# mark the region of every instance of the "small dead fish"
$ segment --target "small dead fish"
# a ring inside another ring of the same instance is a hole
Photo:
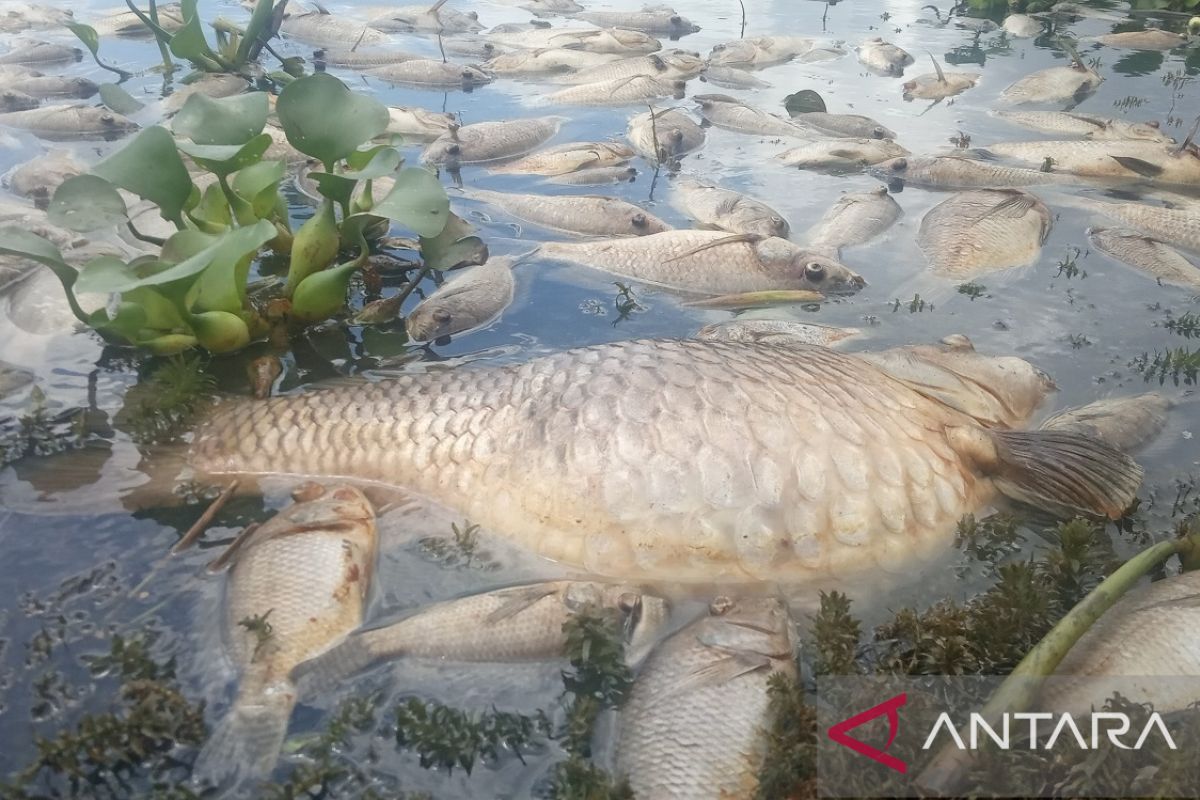
[[[680,50],[670,50],[652,54],[628,57],[597,66],[582,69],[559,79],[560,83],[577,84],[584,84],[640,77],[650,77],[665,80],[688,80],[699,75],[704,67],[704,61],[695,54]]]
[[[99,90],[99,86],[95,82],[83,77],[62,76],[50,76],[34,71],[30,71],[23,75],[9,74],[0,77],[0,89],[13,90],[37,98],[65,97],[85,99],[94,96]]]
[[[540,97],[538,101],[559,104],[598,106],[609,106],[643,104],[656,99],[671,97],[681,100],[685,94],[685,81],[662,79],[646,76],[633,76],[568,87]]]
[[[494,43],[480,40],[455,38],[443,41],[441,45],[447,54],[485,61],[496,57],[502,54],[503,49]]]
[[[993,116],[1024,128],[1049,134],[1076,135],[1091,139],[1135,139],[1166,143],[1173,143],[1172,139],[1163,134],[1157,121],[1136,122],[1075,112],[994,111]]]
[[[1003,21],[1002,28],[1010,35],[1017,38],[1033,38],[1042,35],[1045,29],[1044,24],[1036,18],[1026,14],[1010,14]]]
[[[120,11],[89,23],[100,36],[111,36],[152,39],[153,34],[143,22],[141,17],[131,11]],[[177,33],[185,24],[180,3],[165,3],[156,6],[159,26],[168,33]],[[148,16],[148,8],[140,8],[142,16]]]
[[[762,343],[784,346],[796,344],[824,346],[833,346],[842,341],[862,335],[860,329],[837,327],[815,323],[776,319],[740,318],[705,326],[694,337],[706,341],[750,343]]]
[[[1015,105],[1033,103],[1059,103],[1071,101],[1079,101],[1096,90],[1104,79],[1092,68],[1073,66],[1056,66],[1034,72],[1021,78],[1002,91],[999,102]]]
[[[1149,29],[1142,31],[1129,31],[1098,36],[1093,40],[1110,47],[1122,49],[1147,50],[1169,50],[1186,45],[1189,40],[1187,36],[1159,29]]]
[[[604,142],[573,142],[559,145],[536,152],[515,161],[495,167],[491,171],[502,173],[517,173],[556,176],[588,169],[621,165],[635,156],[633,149],[619,142],[608,141]]]
[[[775,156],[786,166],[808,169],[858,169],[890,159],[908,155],[909,151],[888,139],[847,138],[840,138],[809,141]]]
[[[0,114],[0,126],[7,126],[29,131],[40,138],[54,140],[101,138],[107,140],[118,138],[137,130],[139,126],[130,120],[105,108],[80,105],[51,105],[28,110]]]
[[[897,46],[887,42],[879,37],[874,37],[865,40],[856,47],[856,53],[859,61],[870,70],[886,76],[903,76],[904,68],[914,63],[914,59],[908,52]]]
[[[707,614],[670,637],[652,652],[637,677],[619,719],[615,757],[617,773],[626,779],[637,798],[754,798],[767,745],[771,699],[769,686],[776,675],[792,678],[796,673],[791,638],[791,624],[784,604],[776,598],[714,599]]]
[[[1074,184],[1078,182],[1073,176],[1034,169],[1003,166],[990,162],[971,159],[964,156],[942,156],[920,157],[907,156],[881,162],[868,169],[868,173],[890,184],[903,183],[940,188],[1012,188],[1037,185],[1058,184]]]
[[[767,290],[729,294],[686,302],[685,306],[714,310],[745,310],[777,307],[783,305],[808,304],[825,302],[826,296],[818,292],[807,290]]]
[[[378,45],[389,41],[389,37],[384,33],[370,27],[364,23],[347,19],[342,16],[318,12],[302,14],[288,14],[281,24],[279,30],[284,36],[294,38],[316,46],[345,47]]]
[[[34,382],[35,378],[34,374],[19,367],[0,361],[0,400],[11,395]]]
[[[432,141],[448,133],[458,122],[454,114],[450,113],[432,111],[417,107],[388,106],[389,117],[388,132],[401,135],[409,140],[420,141]]]
[[[544,48],[533,50],[519,50],[494,56],[486,65],[487,69],[497,75],[513,77],[518,76],[530,76],[567,73],[573,70],[590,68],[612,63],[616,56],[604,53],[595,53],[577,49],[561,48]]]
[[[573,0],[533,0],[523,3],[519,7],[541,16],[558,14],[563,15],[568,15],[584,10],[584,7]]]
[[[565,118],[560,116],[541,117],[506,121],[475,123],[451,130],[429,144],[421,155],[421,163],[443,165],[452,169],[464,164],[483,163],[522,156],[534,150],[556,134]]]
[[[694,95],[692,99],[698,106],[700,115],[708,122],[717,127],[745,134],[793,138],[805,138],[813,135],[813,131],[795,122],[759,109],[730,96],[719,94]]]
[[[425,57],[402,51],[392,50],[356,49],[352,50],[331,47],[319,50],[314,52],[313,59],[331,66],[336,66],[357,69],[365,69],[396,64]]]
[[[587,608],[598,610],[611,609],[620,614],[620,627],[625,643],[627,663],[637,664],[653,646],[669,615],[666,600],[642,592],[636,586],[578,581],[555,581],[507,588],[432,604],[397,622],[355,633],[329,652],[297,669],[297,680],[325,686],[380,661],[407,658],[457,662],[511,663],[554,660],[563,657],[567,643],[562,628],[575,614]]]
[[[1076,18],[1087,18],[1117,22],[1128,22],[1130,17],[1122,11],[1114,12],[1092,7],[1083,3],[1067,2],[1059,2],[1051,5],[1050,12],[1055,15]]]
[[[680,15],[671,8],[663,6],[647,6],[638,12],[616,11],[586,11],[572,15],[576,19],[580,19],[601,27],[608,27],[640,31],[652,34],[666,35],[673,39],[700,31],[700,27]]]
[[[957,95],[975,86],[982,77],[980,73],[954,72],[945,72],[937,60],[931,57],[935,72],[930,74],[921,75],[904,83],[902,87],[904,100],[921,99],[940,100]]]
[[[61,183],[70,177],[82,174],[87,171],[87,166],[78,161],[71,152],[56,150],[30,160],[19,166],[8,175],[6,183],[16,195],[33,198],[35,203],[44,206]]]
[[[766,81],[757,78],[743,69],[709,64],[704,68],[699,77],[701,81],[708,82],[723,88],[736,89],[752,89],[767,88],[772,85]]]
[[[31,42],[18,45],[0,56],[0,64],[37,64],[79,61],[82,57],[82,51],[78,48],[50,42]]]
[[[494,206],[522,220],[555,230],[587,236],[643,236],[670,230],[670,226],[646,210],[617,198],[600,196],[570,195],[544,195],[509,193],[472,189],[462,192],[465,196]]]
[[[844,55],[844,50],[811,38],[796,36],[762,36],[741,39],[714,46],[708,58],[710,65],[743,69],[761,69],[771,66],[785,63],[798,58],[803,61],[823,60]]]
[[[841,114],[815,111],[802,113],[792,117],[792,122],[805,126],[810,126],[819,132],[834,137],[888,139],[894,139],[897,134],[868,116],[852,114]]]
[[[639,237],[577,243],[544,242],[537,252],[548,258],[589,267],[646,283],[698,294],[717,295],[784,289],[799,289],[830,294],[854,293],[866,285],[861,277],[836,260],[775,237],[768,238],[720,231],[676,230]]]
[[[662,49],[659,40],[643,32],[618,28],[537,28],[529,30],[488,32],[488,37],[499,43],[517,47],[534,49],[549,48],[576,48],[594,53],[629,55],[641,53],[652,53]]]
[[[598,185],[633,182],[637,178],[638,170],[631,166],[613,166],[607,167],[586,168],[573,172],[550,177],[549,182],[566,185]]]
[[[30,110],[39,107],[40,103],[39,99],[23,92],[18,91],[11,89],[0,89],[0,113],[4,113]]]
[[[15,6],[11,5],[0,11],[0,32],[13,33],[33,29],[39,30],[61,28],[67,24],[75,21],[72,10],[41,6],[23,4]]]
[[[1119,451],[1130,454],[1150,443],[1166,426],[1170,402],[1163,396],[1155,391],[1134,396],[1107,398],[1079,407],[1062,411],[1045,420],[1040,426],[1040,430],[1056,430],[1077,433],[1102,442]]]
[[[1030,265],[1036,260],[1052,227],[1052,216],[1049,210],[1037,197],[1017,189],[978,189],[958,193],[931,209],[922,221],[917,240],[933,271],[940,276],[955,279],[968,279],[997,270]]]
[[[627,137],[636,152],[651,162],[672,161],[700,147],[705,141],[705,131],[681,110],[673,108],[651,112],[643,112],[630,119],[627,130]]]
[[[1055,171],[1093,178],[1118,178],[1190,185],[1200,184],[1200,150],[1190,147],[1182,151],[1173,146],[1158,142],[1139,140],[1097,140],[1093,139],[1027,142],[1002,142],[989,145],[977,151],[986,156],[994,156],[1037,168],[1049,158]]]
[[[359,12],[369,17],[368,25],[376,30],[387,32],[411,32],[452,34],[473,33],[481,31],[485,28],[479,21],[477,11],[461,12],[443,5],[434,10],[427,6],[400,6],[392,8],[363,9]]]
[[[277,355],[267,355],[255,359],[247,365],[247,375],[253,395],[256,399],[265,399],[271,396],[273,386],[275,382],[283,372],[282,362]]]
[[[366,70],[367,74],[390,83],[449,88],[461,88],[465,90],[489,83],[492,77],[475,66],[450,63],[421,58]]]
[[[838,256],[843,248],[865,244],[890,228],[904,212],[884,186],[872,191],[843,194],[807,234],[808,245],[814,249],[827,250]]]
[[[1072,197],[1069,203],[1103,215],[1145,232],[1157,240],[1200,254],[1200,206],[1189,206],[1172,209],[1140,203],[1124,202],[1118,203],[1097,201],[1082,197]]]
[[[735,233],[755,234],[767,237],[773,236],[785,238],[789,235],[789,224],[779,213],[763,202],[740,193],[688,178],[680,178],[674,182],[672,198],[683,212],[689,215],[702,227],[719,229]]]
[[[1108,255],[1116,260],[1145,272],[1163,283],[1184,287],[1194,290],[1200,290],[1200,269],[1175,249],[1139,231],[1119,228],[1088,228],[1088,240],[1095,249]]]
[[[969,30],[978,33],[987,33],[997,30],[1000,26],[992,20],[984,18],[964,17],[955,17],[954,23],[955,27],[960,29]]]
[[[228,576],[225,597],[224,631],[230,656],[241,673],[237,698],[197,757],[196,774],[216,779],[233,773],[240,781],[260,777],[269,772],[277,759],[297,693],[289,676],[296,665],[323,652],[361,625],[366,596],[375,566],[377,542],[374,509],[358,489],[345,485],[326,488],[307,483],[293,503],[253,532],[237,552]]]
[[[497,319],[512,302],[514,293],[513,259],[499,257],[488,259],[484,264],[471,268],[452,278],[427,297],[410,312],[405,321],[406,330],[410,339],[419,342],[432,342],[442,337],[458,335],[484,327]]]

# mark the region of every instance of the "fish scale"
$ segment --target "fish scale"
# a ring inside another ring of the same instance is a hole
[[[958,193],[931,209],[923,219],[918,234],[918,243],[935,272],[954,279],[970,278],[992,271],[1031,264],[1037,258],[1052,226],[1052,218],[1048,208],[1034,196],[1016,189],[979,189]]]
[[[495,192],[478,189],[464,190],[465,196],[497,207],[517,218],[549,228],[575,234],[595,236],[640,236],[670,230],[670,226],[648,211],[618,198],[587,195],[543,195]]]
[[[1200,254],[1200,211],[1191,207],[1171,209],[1139,203],[1117,203],[1097,201],[1081,197],[1070,198],[1069,203],[1094,211],[1141,230],[1162,241]]]

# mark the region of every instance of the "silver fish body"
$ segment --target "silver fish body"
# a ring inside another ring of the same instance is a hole
[[[897,46],[887,42],[878,36],[862,41],[856,48],[856,53],[860,62],[869,69],[880,74],[891,76],[903,76],[904,68],[914,63],[914,59],[908,52]]]
[[[861,335],[861,330],[786,319],[739,318],[725,322],[712,324],[704,327],[694,337],[704,341],[755,343],[779,345],[795,344],[833,346],[844,340]]]
[[[740,68],[708,64],[700,74],[700,80],[711,83],[719,87],[737,89],[751,89],[766,88],[772,85],[765,81],[757,78],[749,72]]]
[[[421,155],[422,163],[443,165],[452,168],[462,164],[484,163],[522,156],[534,150],[556,134],[565,118],[559,115],[506,121],[473,123],[451,131],[430,143]]]
[[[484,27],[479,21],[477,12],[462,12],[443,6],[432,12],[428,6],[399,6],[383,9],[366,9],[362,11],[370,17],[368,24],[374,29],[386,32],[416,32],[442,34],[458,34],[482,31]]]
[[[294,38],[312,45],[335,47],[369,46],[385,43],[389,38],[386,34],[370,27],[362,22],[346,19],[339,15],[312,12],[304,14],[290,14],[281,22],[279,30],[284,36]]]
[[[955,96],[977,85],[982,76],[980,73],[957,72],[943,72],[920,75],[904,83],[902,88],[904,100],[919,99],[939,100]]]
[[[478,68],[468,65],[450,63],[428,59],[414,59],[406,61],[374,68],[366,71],[367,74],[390,83],[469,89],[492,81],[491,76]]]
[[[80,175],[87,171],[87,167],[76,159],[69,151],[53,151],[42,156],[29,160],[12,171],[7,177],[6,183],[13,192],[21,196],[30,197],[42,203],[48,202],[59,185],[69,177]]]
[[[388,132],[398,134],[409,140],[432,141],[446,134],[457,125],[457,119],[452,113],[438,112],[416,107],[388,106],[389,117]]]
[[[1141,31],[1130,31],[1106,34],[1096,37],[1095,41],[1108,47],[1141,50],[1170,50],[1186,45],[1189,40],[1185,35],[1157,29],[1149,29]]]
[[[674,182],[672,198],[681,210],[688,214],[700,225],[732,232],[787,238],[790,229],[788,223],[779,213],[763,202],[740,193],[688,178],[680,178]]]
[[[627,136],[635,152],[652,162],[674,160],[700,147],[705,141],[705,131],[686,114],[673,108],[664,110],[647,111],[631,117],[627,129]]]
[[[1057,413],[1043,422],[1039,429],[1075,432],[1103,442],[1124,453],[1132,453],[1150,443],[1166,426],[1170,402],[1156,391],[1134,396],[1108,398]]]
[[[559,79],[560,83],[583,84],[638,77],[649,77],[667,80],[688,80],[700,74],[704,67],[704,61],[695,54],[680,50],[670,50],[652,54],[634,56],[583,69]]]
[[[560,104],[597,106],[640,105],[657,99],[670,97],[683,98],[686,82],[679,80],[671,80],[641,75],[631,77],[619,78],[567,87],[543,96],[546,102]]]
[[[795,676],[790,624],[784,603],[775,598],[720,598],[716,598],[705,615],[673,635],[652,653],[637,678],[619,717],[615,760],[618,774],[627,778],[636,797],[651,800],[710,800],[754,797],[767,744],[770,715],[769,683],[775,675]]]
[[[991,144],[983,149],[986,153],[1018,163],[1038,167],[1051,158],[1051,169],[1086,177],[1113,178],[1193,185],[1200,184],[1200,151],[1190,148],[1180,152],[1173,146],[1158,142],[1141,140],[1092,140],[1005,142]]]
[[[1038,256],[1052,226],[1052,214],[1037,197],[1017,189],[977,189],[958,193],[931,209],[923,219],[918,234],[918,243],[934,272],[945,277],[965,280],[993,271],[1032,264]]]
[[[1172,247],[1138,231],[1119,228],[1088,228],[1088,240],[1095,249],[1123,263],[1136,268],[1164,283],[1200,290],[1200,269]]]
[[[1008,34],[1017,38],[1033,38],[1041,35],[1045,29],[1044,24],[1036,18],[1026,14],[1010,14],[1003,20],[1002,27]]]
[[[1135,139],[1166,143],[1173,141],[1161,131],[1158,121],[1138,122],[1073,112],[995,111],[993,116],[1028,129],[1051,134],[1076,135],[1091,139]]]
[[[1138,229],[1163,242],[1200,254],[1200,206],[1177,207],[1172,209],[1140,203],[1125,202],[1117,203],[1096,201],[1086,198],[1078,197],[1072,199],[1072,203]]]
[[[78,61],[82,58],[82,51],[78,48],[50,42],[30,42],[26,44],[19,45],[0,55],[0,64],[39,64]]]
[[[74,76],[44,75],[40,72],[32,71],[23,75],[11,74],[0,77],[0,88],[17,91],[38,98],[64,97],[85,99],[94,96],[99,90],[99,85],[87,78]]]
[[[567,185],[600,185],[616,183],[627,183],[635,181],[639,171],[631,166],[617,166],[584,168],[576,171],[553,176],[548,179],[551,183]]]
[[[764,111],[727,95],[714,94],[696,95],[692,99],[696,102],[702,117],[712,125],[725,129],[747,134],[796,138],[805,138],[813,135],[813,131],[801,124]]]
[[[648,6],[639,12],[617,11],[586,11],[574,14],[574,18],[583,20],[599,26],[641,31],[648,33],[676,38],[700,31],[700,27],[680,15],[671,8],[660,6]]]
[[[489,32],[488,37],[501,44],[531,49],[554,48],[576,48],[595,53],[627,55],[652,53],[662,49],[659,40],[643,32],[619,28],[536,28],[532,30]]]
[[[465,196],[490,204],[522,220],[559,231],[587,236],[643,236],[670,230],[670,226],[648,211],[618,198],[589,195],[544,195],[496,192],[476,189],[464,191]]]
[[[790,61],[797,58],[803,61],[822,60],[826,57],[845,54],[841,50],[807,37],[791,36],[760,36],[741,39],[714,46],[709,57],[709,63],[713,65],[746,69],[761,69]]]
[[[904,212],[884,186],[873,191],[844,194],[808,232],[807,241],[810,247],[839,254],[843,248],[865,244],[888,230]]]
[[[40,99],[21,91],[9,88],[0,88],[0,113],[5,113],[31,110],[39,107],[41,103]]]
[[[486,65],[487,69],[497,75],[512,77],[567,73],[573,70],[584,70],[612,63],[615,55],[589,52],[584,50],[563,48],[544,48],[535,50],[519,50],[494,56]]]
[[[415,307],[405,320],[406,331],[411,340],[421,342],[434,341],[445,336],[454,336],[486,326],[496,319],[512,303],[514,291],[513,263],[511,259],[497,257],[450,279]]]
[[[99,138],[107,140],[118,138],[138,130],[138,124],[108,109],[82,105],[50,105],[27,110],[0,114],[0,125],[29,131],[40,138],[57,141],[62,140]]]
[[[631,147],[615,141],[600,142],[571,142],[541,150],[517,160],[493,168],[493,172],[531,174],[552,176],[563,175],[585,169],[616,166],[625,163],[635,155]]]
[[[1032,73],[1019,79],[1004,90],[1000,96],[1000,102],[1010,104],[1045,103],[1059,103],[1080,100],[1095,91],[1103,79],[1094,69],[1069,66],[1055,66]]]
[[[195,94],[202,94],[211,98],[221,98],[243,93],[248,89],[247,81],[238,74],[206,74],[198,79],[179,87],[163,101],[164,108],[168,111],[175,111],[181,108],[189,97]]]
[[[858,169],[890,159],[908,155],[909,151],[889,139],[846,138],[811,140],[790,149],[776,156],[784,165],[804,169]]]
[[[897,134],[870,117],[852,114],[839,114],[813,111],[793,116],[792,121],[805,126],[810,126],[830,136],[856,138],[894,139]]]
[[[872,166],[868,172],[889,184],[895,182],[940,188],[1014,188],[1026,186],[1057,184],[1077,184],[1079,179],[1071,175],[1019,167],[1011,167],[960,156],[942,156],[920,157],[907,156],[884,161]]]
[[[367,69],[395,64],[425,58],[416,54],[394,50],[370,49],[354,50],[330,47],[318,51],[314,55],[313,60],[322,62],[328,65],[344,67],[355,69]]]

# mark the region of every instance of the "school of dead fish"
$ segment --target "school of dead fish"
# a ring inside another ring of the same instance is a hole
[[[749,797],[755,792],[771,675],[794,675],[792,628],[786,602],[751,590],[774,586],[785,598],[908,572],[946,552],[959,519],[1007,497],[1055,513],[1118,518],[1136,495],[1143,472],[1129,455],[1163,429],[1168,407],[1159,394],[1102,401],[1029,427],[1054,383],[1025,360],[979,354],[965,337],[854,355],[834,350],[861,331],[785,319],[748,318],[707,326],[691,340],[643,340],[579,348],[509,366],[453,369],[258,401],[229,400],[202,423],[185,459],[192,474],[221,479],[287,474],[350,482],[299,486],[291,505],[239,542],[227,558],[224,639],[240,676],[238,694],[200,756],[196,771],[228,786],[266,775],[275,764],[293,706],[304,686],[329,686],[377,662],[399,659],[504,662],[551,660],[563,652],[563,623],[583,607],[615,608],[637,680],[617,727],[614,765],[640,798]],[[880,79],[899,78],[920,59],[878,36],[852,44],[798,36],[745,36],[697,54],[676,41],[700,28],[670,7],[594,11],[570,0],[534,0],[522,7],[551,20],[486,28],[478,13],[448,6],[355,8],[345,15],[294,7],[281,24],[282,36],[314,50],[313,60],[393,84],[463,90],[508,78],[539,82],[556,114],[472,122],[420,107],[391,107],[389,131],[424,145],[419,161],[431,168],[539,176],[547,184],[599,186],[636,178],[635,156],[675,174],[665,191],[694,227],[677,230],[645,208],[605,195],[451,190],[497,214],[562,236],[517,259],[499,257],[452,277],[404,320],[412,341],[432,342],[488,326],[512,303],[524,260],[548,259],[675,291],[714,306],[779,293],[810,298],[854,294],[870,279],[841,262],[844,251],[876,244],[905,212],[890,191],[908,183],[948,194],[921,219],[917,239],[931,273],[957,282],[1036,262],[1061,204],[1094,216],[1087,240],[1097,251],[1168,284],[1200,290],[1200,206],[1153,200],[1155,191],[1200,186],[1200,151],[1190,136],[1178,144],[1154,121],[1115,119],[1070,110],[1104,80],[1067,45],[1068,63],[1034,72],[999,90],[995,116],[1016,138],[947,153],[911,153],[895,132],[864,115],[810,110],[785,116],[758,107],[744,97],[704,90],[677,106],[693,80],[736,92],[770,85],[759,73],[779,64],[853,58]],[[572,579],[509,587],[428,606],[392,622],[363,619],[378,547],[375,509],[354,484],[392,484],[447,506],[499,536],[567,567]],[[55,40],[72,11],[13,6],[0,15],[0,29],[18,35],[0,55],[0,125],[52,141],[120,139],[139,124],[87,100],[99,90],[93,81],[52,72],[83,57],[79,48]],[[1200,651],[1170,647],[1193,636],[1195,581],[1183,575],[1121,602],[1060,670],[1081,675],[1200,673]],[[843,196],[805,230],[770,205],[689,170],[710,126],[778,143],[774,168],[871,173],[886,185]],[[4,181],[16,198],[3,201],[0,217],[46,235],[79,262],[97,247],[51,225],[41,210],[59,183],[88,169],[71,151],[53,149],[13,170]],[[627,141],[553,142],[572,105],[628,107]],[[986,84],[985,73],[948,71],[931,55],[933,71],[898,82],[897,98],[944,102]],[[1154,29],[1094,37],[1097,47],[1167,50],[1189,45],[1188,36]],[[697,619],[666,637],[672,592],[721,593]],[[241,77],[208,76],[167,99],[168,114],[192,91],[226,97],[248,89]],[[136,15],[123,11],[89,21],[102,36],[144,36]],[[998,27],[1015,40],[1043,35],[1049,18],[1013,13]],[[437,35],[446,59],[397,50],[398,34]],[[0,396],[20,390],[33,375],[0,363]],[[28,265],[2,258],[0,290],[28,281]],[[1088,683],[1058,698],[1077,707],[1103,700]],[[272,157],[303,163],[274,126]],[[181,28],[179,6],[159,6],[160,25]],[[1125,643],[1115,660],[1094,661],[1113,635]],[[995,22],[957,18],[965,30],[994,30]],[[246,623],[270,619],[269,637]],[[1055,138],[1022,141],[1021,129]],[[1113,187],[1126,199],[1097,198]]]

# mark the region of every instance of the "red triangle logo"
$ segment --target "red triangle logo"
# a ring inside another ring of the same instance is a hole
[[[898,708],[907,703],[907,693],[901,693],[873,707],[840,722],[828,729],[828,736],[832,740],[887,767],[903,774],[907,773],[907,766],[905,762],[885,752],[892,745],[899,731],[899,721]],[[889,724],[889,738],[882,751],[848,735],[847,732],[886,713]]]

